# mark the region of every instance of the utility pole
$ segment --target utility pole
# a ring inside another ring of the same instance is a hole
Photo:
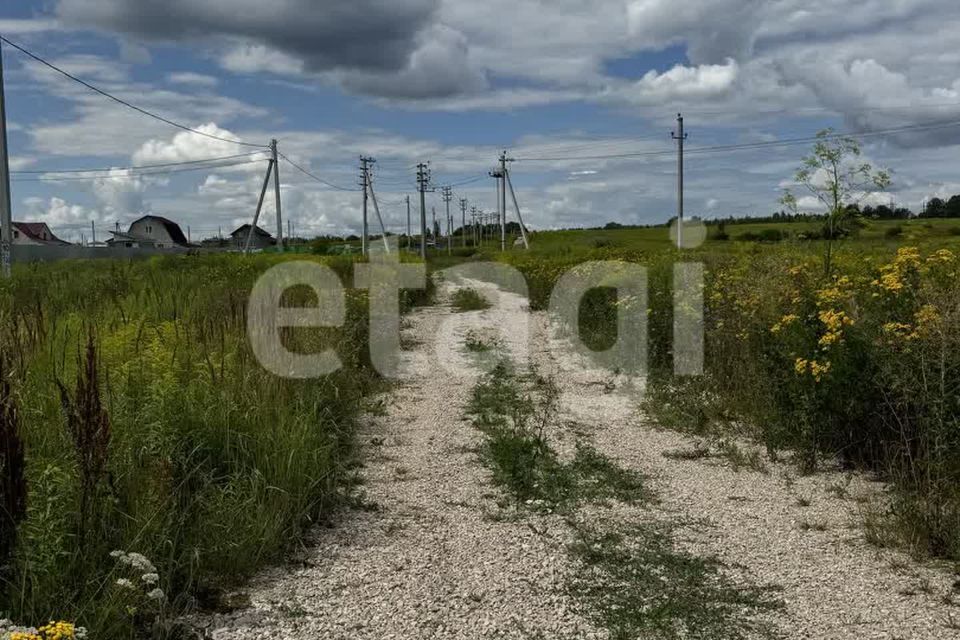
[[[448,255],[452,255],[452,219],[450,211],[450,204],[453,198],[451,186],[444,186],[442,189],[442,197],[445,204],[446,211],[447,233],[447,245]]]
[[[361,251],[364,256],[368,254],[369,248],[368,244],[369,240],[368,208],[369,190],[369,175],[368,171],[369,165],[373,160],[364,156],[360,156],[360,165],[361,176],[360,185],[363,189],[362,222],[362,234]]]
[[[436,219],[436,214],[435,207],[431,207],[432,215],[432,222],[431,233],[436,250],[437,247],[438,233],[438,227]]]
[[[410,198],[408,194],[405,198],[406,203],[407,217],[407,245],[408,253],[412,248],[411,225],[411,217]]]
[[[366,187],[369,192],[370,197],[374,206],[374,210],[381,230],[381,234],[385,253],[390,254],[389,241],[386,229],[381,215],[375,191],[373,185],[372,175],[368,166],[365,169],[365,177]],[[367,157],[368,164],[372,164],[376,161]],[[366,215],[365,220],[366,223]]]
[[[250,228],[244,247],[244,254],[249,252],[255,230],[257,227],[258,223],[273,170],[276,168],[276,161],[272,159],[268,162],[268,167],[259,198],[253,222]],[[117,222],[117,230],[119,233],[119,222]]]
[[[506,251],[506,195],[507,183],[506,179],[507,173],[507,155],[505,149],[500,156],[500,162],[501,200],[499,204],[501,213],[501,251]]]
[[[281,187],[278,157],[278,142],[274,138],[271,142],[271,153],[273,161],[274,182],[275,192],[275,200],[277,227],[277,245],[281,253],[284,249],[281,197]]]
[[[497,191],[496,192],[496,196],[497,218],[498,220],[502,219],[501,208],[501,182],[502,174],[499,170],[495,170],[488,173],[491,177],[495,178]],[[504,250],[505,241],[505,237],[503,237],[501,245],[501,251]]]
[[[420,194],[421,234],[420,252],[421,258],[425,261],[427,256],[426,247],[426,237],[427,233],[426,224],[425,194],[429,187],[431,178],[428,164],[420,162],[417,166],[417,178],[418,190]]]
[[[672,138],[678,141],[678,209],[677,232],[677,247],[683,249],[683,240],[684,202],[684,166],[683,162],[684,142],[688,136],[684,131],[684,121],[681,113],[677,114],[678,131],[671,132]]]
[[[466,198],[460,198],[459,202],[461,210],[462,218],[462,224],[461,229],[462,241],[461,243],[463,247],[467,247],[467,236],[466,213],[467,206],[468,202]]]
[[[191,234],[191,228],[189,224],[187,229],[188,233],[187,235],[188,241],[188,245],[192,243]],[[95,234],[94,232],[93,239],[94,244],[95,242]]]
[[[96,246],[96,236],[95,223],[92,219],[91,221],[92,245]]]
[[[10,183],[8,153],[7,126],[5,108],[2,46],[0,42],[0,267],[3,277],[9,278],[11,274],[12,230],[12,217]]]

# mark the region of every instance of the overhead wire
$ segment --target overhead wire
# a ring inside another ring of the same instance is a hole
[[[194,160],[155,164],[126,166],[118,166],[84,169],[57,169],[41,170],[43,169],[11,171],[10,175],[53,174],[72,174],[103,173],[121,170],[130,171],[191,165],[230,160],[252,156],[264,152],[256,151],[241,154]]]
[[[36,54],[0,35],[0,40],[39,63],[93,91],[121,105],[174,127],[203,137],[247,147],[268,148],[268,145],[249,143],[204,132],[193,128],[160,115],[154,112],[138,106],[94,85],[59,67]]]
[[[330,182],[314,174],[290,159],[282,153],[278,153],[279,157],[305,175],[322,184],[339,191],[350,192],[357,192],[361,189],[349,188],[343,187]]]

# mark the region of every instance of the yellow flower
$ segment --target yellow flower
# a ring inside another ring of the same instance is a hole
[[[833,331],[829,331],[822,336],[819,340],[819,345],[822,347],[827,347],[832,345],[841,340],[842,336],[841,333]]]
[[[798,375],[802,375],[806,372],[809,362],[808,360],[801,358],[797,358],[794,365],[795,371]]]
[[[794,314],[789,314],[782,317],[780,321],[775,324],[771,327],[770,331],[775,334],[779,333],[782,329],[792,324],[798,320],[798,316]]]
[[[928,263],[934,263],[938,262],[945,263],[950,263],[955,261],[956,257],[954,253],[947,249],[940,249],[926,259]]]
[[[830,372],[832,364],[828,361],[821,364],[814,360],[810,362],[811,373],[815,381],[819,383],[822,379],[823,376]]]
[[[820,320],[829,331],[837,332],[844,326],[848,326],[853,324],[853,320],[848,317],[845,312],[833,310],[822,310],[818,315]]]

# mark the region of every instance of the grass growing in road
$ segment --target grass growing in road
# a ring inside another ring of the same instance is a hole
[[[575,524],[576,538],[570,549],[580,568],[569,584],[569,592],[578,598],[589,616],[609,631],[612,640],[628,640],[640,637],[665,639],[737,640],[771,635],[763,624],[755,621],[756,614],[781,608],[782,603],[773,598],[770,588],[738,585],[722,572],[722,565],[715,559],[698,557],[675,548],[668,532],[654,526],[628,527],[621,525],[594,526],[585,524]]]
[[[559,393],[553,381],[536,375],[518,376],[507,362],[502,362],[476,386],[468,411],[476,425],[486,436],[481,452],[485,463],[490,467],[495,483],[501,486],[520,503],[552,510],[568,510],[583,502],[612,499],[628,502],[646,499],[648,495],[640,475],[619,467],[586,442],[578,442],[572,462],[564,463],[547,441],[545,431],[556,415]]]
[[[655,501],[641,474],[621,467],[581,438],[570,461],[564,463],[547,441],[546,432],[557,416],[558,389],[553,381],[534,375],[518,375],[507,362],[502,362],[476,385],[468,413],[485,437],[481,449],[482,461],[491,469],[494,483],[506,491],[520,508],[536,513],[561,512],[576,538],[568,549],[576,567],[568,582],[568,592],[591,620],[617,640],[637,638],[736,640],[768,635],[757,614],[782,607],[766,588],[735,584],[723,571],[723,565],[715,559],[698,557],[677,549],[671,539],[672,526],[652,521],[647,517],[585,523],[576,509],[585,505],[603,505],[615,501],[627,504],[647,505]]]
[[[460,288],[453,294],[451,303],[455,311],[459,312],[478,311],[487,309],[492,306],[485,296],[473,288]]]

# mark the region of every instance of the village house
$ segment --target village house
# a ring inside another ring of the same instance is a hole
[[[254,231],[250,246],[251,249],[262,249],[274,246],[276,242],[273,236],[263,229],[257,226]],[[250,232],[251,224],[245,224],[231,233],[231,243],[234,248],[239,249],[244,249]]]
[[[52,245],[59,246],[65,246],[70,244],[54,235],[46,223],[40,222],[13,222],[13,245],[19,245],[48,246]]]
[[[127,232],[112,231],[113,238],[107,241],[107,245],[131,248],[164,248],[186,247],[190,244],[178,224],[161,216],[147,215],[137,220],[131,224]]]

